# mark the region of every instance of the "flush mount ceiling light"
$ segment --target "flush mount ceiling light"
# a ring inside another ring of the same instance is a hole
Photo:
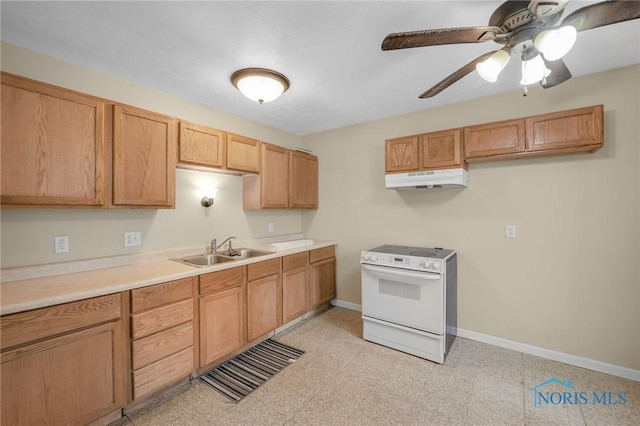
[[[231,79],[232,84],[246,97],[260,104],[272,101],[276,99],[289,88],[290,83],[286,76],[282,74],[272,70],[261,68],[247,68],[236,71],[232,74]]]

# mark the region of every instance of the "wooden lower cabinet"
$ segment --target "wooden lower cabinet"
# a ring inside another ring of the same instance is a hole
[[[282,324],[282,292],[280,259],[274,259],[247,265],[247,272],[248,277],[247,290],[247,340],[250,341],[274,330]]]
[[[132,401],[153,393],[183,378],[187,377],[194,371],[196,364],[196,356],[194,342],[196,319],[194,307],[194,295],[196,290],[197,278],[193,277],[136,289],[131,291],[131,359]]]
[[[309,308],[313,309],[335,298],[335,247],[332,246],[323,248],[310,251],[310,279]]]
[[[309,311],[309,267],[308,263],[309,255],[308,251],[288,256],[282,257],[282,295],[283,323],[286,323],[299,317]]]
[[[125,333],[121,308],[122,293],[105,296],[9,315],[2,317],[2,332],[11,338],[2,341],[1,368],[1,414],[0,423],[4,425],[43,425],[86,424],[112,413],[126,404],[126,364]],[[50,323],[52,327],[48,337],[46,331]]]
[[[245,266],[221,271],[200,276],[199,318],[200,356],[200,367],[210,364],[243,346],[246,341],[245,334],[245,310],[246,270]]]

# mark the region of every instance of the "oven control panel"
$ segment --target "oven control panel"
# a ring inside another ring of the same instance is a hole
[[[437,273],[441,272],[442,264],[442,260],[438,259],[432,259],[414,256],[400,255],[363,251],[361,255],[361,263],[371,264],[373,265],[394,267],[399,268],[420,271],[437,272]]]

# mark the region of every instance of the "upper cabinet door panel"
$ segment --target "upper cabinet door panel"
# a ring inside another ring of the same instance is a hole
[[[232,170],[245,171],[254,173],[258,173],[260,170],[260,142],[256,140],[238,135],[232,134],[227,134],[226,140],[227,142],[227,152],[226,165],[227,169]]]
[[[465,158],[470,158],[523,152],[525,149],[525,119],[517,119],[466,127],[464,129],[464,138]]]
[[[179,162],[189,163],[199,165],[220,168],[224,168],[226,163],[226,144],[224,132],[216,129],[181,121],[179,125]]]
[[[284,209],[289,206],[289,150],[282,147],[265,143],[262,143],[261,162],[261,174],[260,174],[262,190],[262,207],[267,208],[279,208]]]
[[[533,151],[567,148],[588,145],[603,145],[603,105],[597,106],[589,107],[535,116],[527,118],[527,151]]]
[[[416,136],[387,140],[385,144],[385,169],[387,173],[410,171],[418,170],[418,137]]]
[[[296,151],[290,151],[290,207],[295,208],[318,209],[318,160],[316,156]]]
[[[462,129],[453,129],[444,131],[428,133],[420,136],[420,168],[440,168],[461,166],[463,162],[461,153]]]
[[[46,205],[101,206],[105,200],[105,102],[99,99],[56,87],[3,73],[1,93],[1,201],[3,205]]]
[[[113,163],[113,205],[161,207],[174,207],[176,139],[175,119],[128,106],[114,105]]]

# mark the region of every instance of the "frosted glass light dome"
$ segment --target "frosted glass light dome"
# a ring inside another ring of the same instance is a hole
[[[246,68],[233,73],[231,77],[232,84],[246,97],[260,104],[272,101],[276,99],[289,88],[289,80],[282,74],[271,70],[260,68]]]

